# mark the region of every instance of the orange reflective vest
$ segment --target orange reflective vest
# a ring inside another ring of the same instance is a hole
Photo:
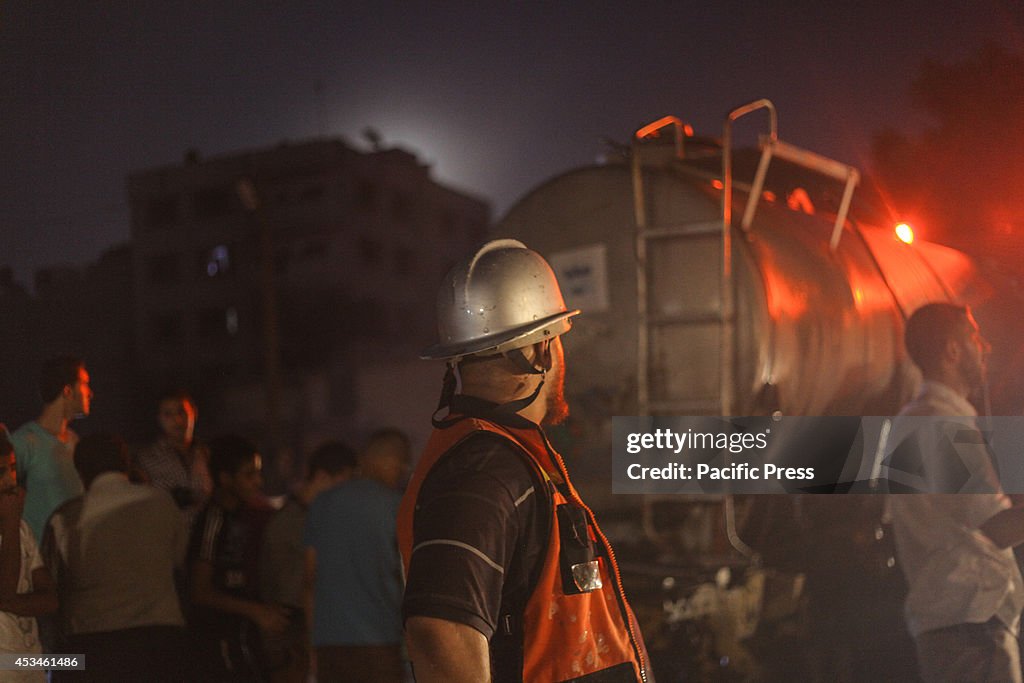
[[[508,427],[477,418],[463,418],[442,429],[435,429],[412,477],[398,513],[398,541],[407,573],[413,549],[413,521],[419,489],[435,463],[456,445],[480,430],[496,433],[515,445],[537,474],[537,479],[548,484],[551,518],[549,540],[539,577],[522,613],[523,661],[522,680],[527,682],[586,681],[590,680],[613,681],[647,681],[649,677],[646,651],[635,618],[625,598],[613,550],[568,478],[563,462],[539,429],[523,429]],[[551,481],[564,482],[556,487]]]

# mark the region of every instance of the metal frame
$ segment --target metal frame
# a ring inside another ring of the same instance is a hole
[[[767,108],[770,119],[770,134],[772,139],[777,139],[777,114],[773,103],[767,99],[760,99],[732,110],[727,116],[724,124],[723,135],[722,161],[723,165],[722,226],[721,328],[722,352],[720,356],[720,394],[721,416],[731,416],[734,398],[735,310],[735,290],[732,275],[732,208],[733,180],[731,152],[732,148],[732,123],[747,114]],[[757,173],[767,170],[767,160],[763,154]],[[756,182],[749,197],[759,196],[761,191]],[[748,207],[754,202],[748,200]]]

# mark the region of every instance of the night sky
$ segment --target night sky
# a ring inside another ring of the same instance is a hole
[[[89,261],[130,235],[123,181],[130,170],[179,162],[188,147],[206,156],[327,134],[365,147],[361,132],[372,125],[386,144],[410,148],[434,166],[436,177],[491,200],[498,217],[515,199],[553,174],[593,161],[603,149],[601,137],[625,142],[633,129],[665,114],[676,114],[705,134],[720,135],[722,117],[730,108],[759,97],[770,97],[778,107],[781,138],[867,169],[871,134],[886,126],[915,131],[927,122],[911,110],[907,87],[922,59],[956,61],[989,41],[1014,50],[1024,49],[1024,2],[1013,0],[958,2],[563,2],[523,3],[330,2],[250,3],[148,1],[83,3],[39,1],[0,3],[0,265],[9,264],[24,285],[38,266]]]

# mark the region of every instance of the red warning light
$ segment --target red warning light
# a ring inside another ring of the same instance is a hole
[[[894,228],[896,237],[901,241],[907,244],[912,244],[914,240],[914,232],[910,225],[904,222],[905,223],[900,223]]]

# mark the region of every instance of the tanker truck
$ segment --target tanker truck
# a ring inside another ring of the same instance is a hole
[[[847,605],[815,605],[853,628],[873,632],[871,644],[887,675],[913,671],[899,614],[901,584],[877,496],[754,496],[738,501],[729,496],[611,496],[611,417],[634,415],[749,415],[850,416],[894,414],[913,392],[920,375],[905,358],[902,341],[904,322],[917,307],[934,300],[968,303],[995,347],[992,376],[1007,379],[1018,362],[1006,289],[962,252],[914,238],[908,225],[896,229],[855,168],[781,141],[774,105],[760,99],[728,113],[721,138],[699,138],[678,118],[666,117],[641,128],[603,162],[567,171],[540,184],[516,202],[496,226],[496,236],[516,238],[549,258],[570,307],[584,310],[565,340],[570,422],[552,435],[617,546],[636,607],[649,636],[659,677],[677,680],[769,679],[769,666],[750,652],[767,622],[806,609],[806,595],[838,590]],[[756,150],[733,150],[733,129],[741,118],[746,127],[760,116],[769,122]],[[1019,414],[1019,388],[1010,383],[997,386],[998,410]],[[813,660],[835,654],[798,639],[787,646]],[[782,609],[770,585],[781,580],[792,596]],[[762,651],[786,652],[786,644],[762,644]],[[834,638],[858,639],[847,629]],[[852,587],[836,589],[858,575]]]
[[[639,130],[627,151],[602,163],[571,170],[540,184],[516,202],[496,226],[496,236],[517,238],[549,258],[570,306],[584,310],[565,343],[569,363],[567,389],[574,401],[574,449],[605,452],[582,463],[582,478],[607,479],[608,423],[613,415],[888,415],[907,401],[920,377],[903,353],[903,322],[918,306],[931,301],[968,302],[994,347],[992,376],[1007,382],[1005,368],[1018,366],[1020,355],[1003,330],[1012,322],[1010,294],[963,252],[914,238],[905,226],[872,224],[886,219],[865,188],[854,192],[861,179],[858,170],[780,141],[772,103],[764,99],[732,112],[721,140],[695,138],[679,120],[669,116]],[[730,149],[730,127],[735,118],[762,108],[771,113],[770,129],[745,176],[739,161],[751,156]],[[1020,414],[1019,386],[996,385],[997,411]]]

